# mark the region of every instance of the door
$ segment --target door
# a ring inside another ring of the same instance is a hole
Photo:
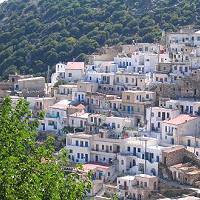
[[[88,154],[85,154],[85,162],[88,162]]]
[[[124,188],[126,191],[127,187],[127,183],[128,182],[124,181]]]
[[[98,162],[98,156],[96,154],[95,159],[95,161]]]
[[[136,156],[136,147],[134,147],[133,150],[133,155]]]
[[[45,124],[42,124],[42,130],[45,131]]]
[[[162,112],[162,120],[165,120],[165,112]]]

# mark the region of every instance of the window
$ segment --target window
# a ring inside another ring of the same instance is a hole
[[[112,151],[112,146],[110,146],[110,151]]]
[[[110,176],[110,172],[108,172],[108,176]]]
[[[130,96],[128,94],[127,96],[127,100],[130,100]]]
[[[119,77],[117,77],[116,80],[117,83],[119,83]]]
[[[160,122],[158,122],[158,128],[160,128]]]
[[[80,146],[83,147],[83,141],[80,141]]]
[[[80,153],[77,153],[77,158],[80,158]]]
[[[146,94],[146,98],[149,99],[149,94]]]
[[[124,165],[124,160],[121,160],[121,165]]]
[[[119,125],[118,123],[117,128],[120,128],[120,124]]]
[[[84,157],[84,154],[82,152],[81,154],[81,159],[85,158]]]
[[[188,68],[186,66],[185,68],[185,72],[188,72]]]
[[[73,150],[71,149],[70,148],[69,153],[73,153]]]
[[[104,150],[104,145],[102,145],[102,150]]]
[[[144,187],[147,187],[147,182],[144,182]]]
[[[72,73],[70,73],[69,72],[68,77],[72,77]]]
[[[93,122],[93,117],[91,117],[91,122]]]
[[[127,147],[127,151],[130,152],[130,147]]]
[[[171,117],[170,116],[168,112],[167,113],[167,118]]]
[[[89,142],[85,141],[85,147],[88,147],[88,143]]]
[[[76,146],[79,146],[79,142],[80,141],[76,140]]]
[[[138,148],[138,152],[141,152],[141,148]]]
[[[158,111],[158,117],[162,116],[161,115],[160,111],[159,113]]]

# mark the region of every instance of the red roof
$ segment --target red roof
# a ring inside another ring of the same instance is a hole
[[[84,62],[67,62],[67,69],[74,70],[83,70],[84,68]]]
[[[164,122],[168,124],[174,125],[178,125],[191,121],[195,119],[197,119],[197,117],[188,115],[186,114],[182,114],[178,116],[177,117],[170,120],[165,120]]]

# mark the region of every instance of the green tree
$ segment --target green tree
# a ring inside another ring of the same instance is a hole
[[[30,120],[31,114],[28,108],[28,103],[23,100],[19,101],[16,106],[13,106],[10,98],[5,98],[1,107],[0,108],[0,149],[1,147],[0,156],[0,200],[16,200],[14,199],[31,200],[76,200],[83,199],[91,185],[87,175],[74,172],[66,172],[65,168],[67,164],[66,160],[67,156],[66,151],[62,150],[60,154],[56,157],[54,156],[53,139],[49,138],[42,144],[40,144],[36,141],[38,121],[34,120]]]

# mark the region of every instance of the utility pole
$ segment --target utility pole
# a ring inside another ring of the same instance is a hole
[[[199,133],[199,123],[196,124],[195,138],[194,152],[195,156],[196,155],[197,141],[197,130]]]
[[[145,161],[144,170],[144,174],[146,174],[146,157],[147,151],[146,153],[147,149],[147,140],[145,138],[144,142],[145,140],[145,153],[144,157]]]

